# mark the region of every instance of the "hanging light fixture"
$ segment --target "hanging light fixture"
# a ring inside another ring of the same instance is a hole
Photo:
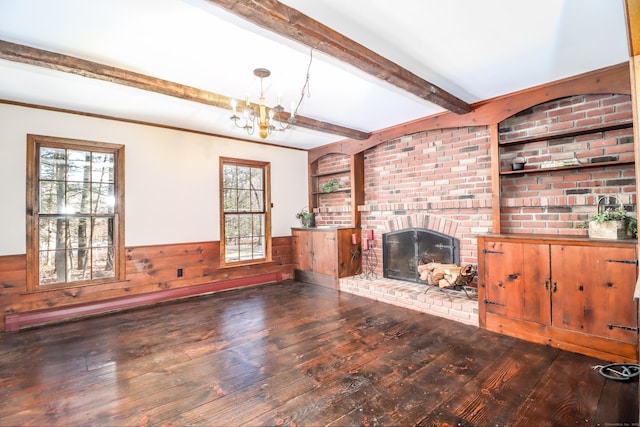
[[[271,72],[265,68],[258,68],[254,70],[254,75],[260,79],[260,96],[257,110],[253,108],[247,96],[241,113],[243,117],[239,116],[237,100],[231,99],[231,106],[234,113],[230,118],[237,127],[245,130],[249,135],[253,135],[257,127],[259,130],[259,136],[264,139],[275,131],[281,132],[289,129],[295,125],[297,112],[304,98],[305,93],[310,96],[308,92],[309,80],[309,72],[312,60],[312,52],[307,72],[306,79],[301,92],[301,96],[297,104],[292,101],[289,116],[286,120],[281,115],[286,111],[281,104],[281,98],[279,97],[275,106],[269,109],[266,107],[263,86],[263,80],[270,76]]]

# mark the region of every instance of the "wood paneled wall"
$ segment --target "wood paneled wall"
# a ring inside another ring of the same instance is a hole
[[[0,329],[5,330],[5,319],[7,315],[60,308],[83,304],[85,305],[115,299],[157,293],[172,289],[184,289],[183,295],[187,295],[190,287],[197,291],[204,284],[229,282],[231,287],[253,284],[252,277],[258,280],[269,275],[285,280],[293,278],[291,250],[291,237],[277,237],[272,240],[272,262],[238,267],[220,268],[219,255],[219,242],[208,242],[132,247],[126,247],[126,281],[113,283],[69,288],[47,290],[28,293],[26,289],[26,255],[0,256]],[[177,269],[182,269],[183,277],[177,277]]]

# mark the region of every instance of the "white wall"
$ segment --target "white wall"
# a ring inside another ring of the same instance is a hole
[[[220,240],[218,170],[220,156],[271,162],[272,214],[272,233],[273,237],[290,235],[290,227],[299,225],[294,214],[307,204],[307,152],[160,128],[4,104],[0,104],[0,255],[22,254],[26,253],[26,135],[32,134],[125,144],[125,246],[132,246]]]

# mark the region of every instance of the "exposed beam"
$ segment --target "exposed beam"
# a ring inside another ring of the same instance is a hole
[[[275,0],[207,0],[261,27],[320,51],[352,65],[365,72],[457,114],[464,114],[471,111],[471,106],[460,99],[363,46],[302,13]]]
[[[231,98],[226,96],[189,86],[102,64],[70,56],[0,40],[0,59],[33,65],[127,86],[212,106],[229,110]],[[351,138],[358,140],[363,140],[369,137],[368,133],[302,116],[296,116],[296,126]],[[285,121],[289,118],[289,114],[285,112],[281,115]],[[244,102],[239,102],[239,108],[244,107]],[[257,108],[257,104],[251,104],[253,108]]]

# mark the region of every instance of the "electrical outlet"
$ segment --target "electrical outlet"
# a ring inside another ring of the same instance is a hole
[[[182,268],[178,268],[177,271],[177,277],[182,277],[183,275],[183,270]]]

